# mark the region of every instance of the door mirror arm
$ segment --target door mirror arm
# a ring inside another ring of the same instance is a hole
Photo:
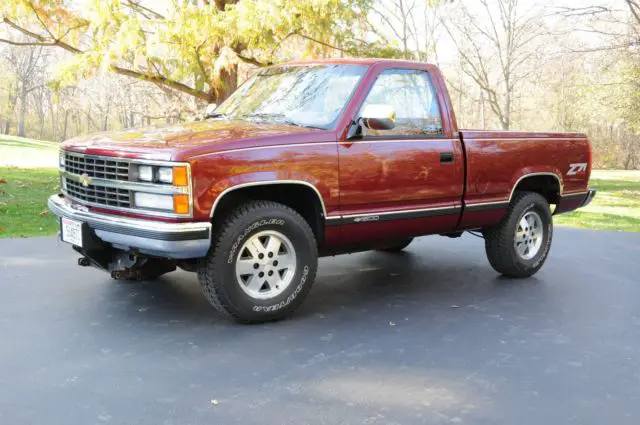
[[[354,120],[352,120],[349,126],[346,139],[348,140],[357,139],[361,139],[363,135],[362,132],[362,126],[363,126],[362,122],[362,118],[357,118]]]

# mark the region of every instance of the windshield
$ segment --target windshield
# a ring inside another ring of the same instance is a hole
[[[214,116],[231,119],[240,119],[273,122],[280,122],[307,127],[313,127],[326,129],[331,128],[343,109],[367,67],[359,65],[335,65],[290,66],[271,67],[261,72],[246,82],[215,110]]]

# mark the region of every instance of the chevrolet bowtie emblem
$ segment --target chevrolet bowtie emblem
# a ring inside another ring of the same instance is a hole
[[[88,187],[91,183],[92,182],[92,178],[87,175],[87,173],[83,173],[83,174],[79,176],[79,181],[84,187]]]

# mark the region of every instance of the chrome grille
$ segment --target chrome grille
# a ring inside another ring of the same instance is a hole
[[[86,187],[80,183],[67,178],[66,181],[66,193],[71,197],[78,200],[100,205],[129,208],[131,207],[131,191],[124,189],[95,185],[89,185]]]
[[[90,177],[94,178],[107,179],[121,181],[129,181],[129,169],[130,163],[125,160],[119,160],[116,158],[110,159],[102,157],[96,157],[88,155],[75,154],[71,152],[65,152],[65,162],[64,169],[68,172],[80,175],[85,174]]]

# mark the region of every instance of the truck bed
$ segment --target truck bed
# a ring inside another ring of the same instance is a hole
[[[591,153],[586,135],[577,133],[545,133],[529,132],[460,130],[460,135],[465,147],[467,159],[466,188],[466,202],[484,202],[508,199],[511,191],[521,177],[530,173],[553,173],[560,179],[561,195],[586,191],[590,173]],[[575,164],[587,164],[584,172],[571,172]]]

